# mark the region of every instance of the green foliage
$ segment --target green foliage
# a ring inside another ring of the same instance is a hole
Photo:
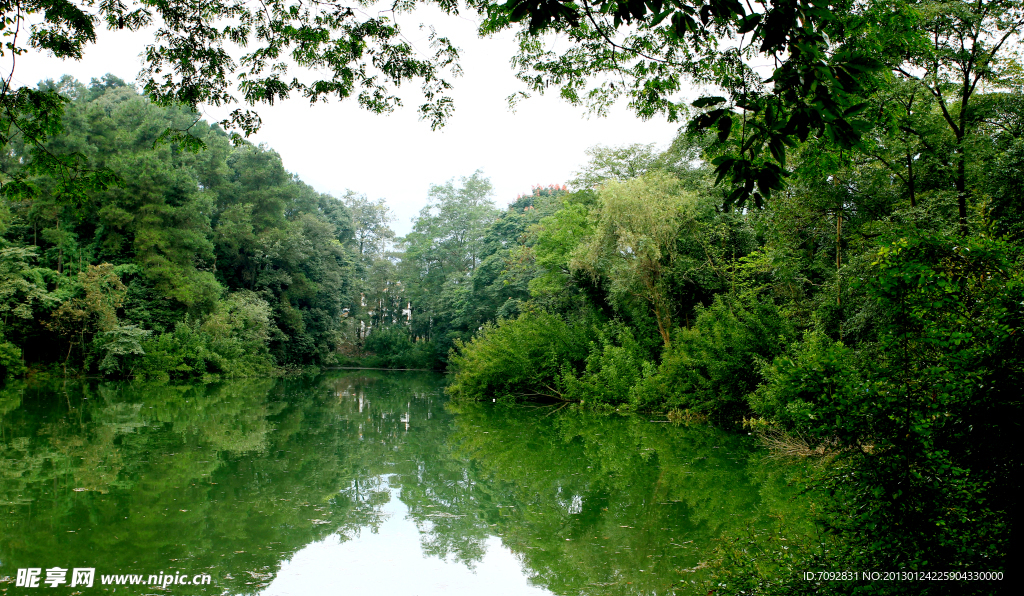
[[[142,342],[151,335],[152,331],[140,329],[134,325],[119,325],[114,328],[98,334],[95,340],[100,350],[105,354],[98,366],[99,370],[113,376],[131,377],[135,367],[145,352],[142,346]]]
[[[216,337],[196,324],[186,320],[177,324],[173,331],[160,334],[142,342],[141,347],[144,355],[134,369],[137,376],[144,378],[171,379],[194,379],[214,375],[230,377],[248,377],[266,375],[271,372],[274,362],[266,349],[251,350],[252,343],[247,344],[236,337]]]
[[[924,234],[905,237],[879,250],[874,277],[864,281],[864,290],[891,314],[883,326],[880,340],[883,357],[867,368],[867,382],[855,393],[842,393],[818,408],[822,422],[815,430],[818,437],[833,436],[850,448],[871,444],[871,450],[853,459],[858,481],[838,488],[845,497],[833,522],[849,534],[847,538],[865,564],[885,560],[927,561],[953,569],[966,569],[1007,559],[1014,496],[1019,491],[1020,464],[1015,445],[1018,434],[1007,421],[1020,420],[1023,405],[1019,389],[1024,375],[1024,359],[1018,331],[1024,320],[1024,285],[1018,248],[982,237],[965,239]],[[851,518],[843,515],[846,508],[860,512]]]
[[[533,228],[535,239],[532,251],[537,270],[528,283],[530,294],[535,301],[557,311],[569,310],[574,296],[579,292],[578,281],[570,268],[570,261],[574,250],[593,235],[593,226],[588,205],[577,199],[593,197],[593,191],[585,191],[571,196],[564,206],[553,214],[540,220]]]
[[[527,311],[515,319],[505,319],[486,324],[470,342],[457,341],[448,361],[453,380],[446,390],[451,396],[463,399],[500,398],[504,400],[537,399],[561,399],[563,394],[558,385],[565,368],[580,366],[587,358],[592,332],[590,326],[581,322],[569,323],[557,316],[540,311]]]
[[[717,296],[710,307],[699,310],[694,326],[679,330],[670,348],[665,351],[656,373],[645,377],[642,385],[634,391],[634,406],[644,409],[659,405],[671,409],[690,410],[728,420],[737,420],[748,412],[747,397],[756,390],[762,379],[760,371],[762,365],[783,353],[794,337],[792,326],[775,304],[753,293],[738,295]]]
[[[764,382],[750,398],[750,405],[754,413],[803,436],[817,436],[824,417],[834,414],[831,410],[838,401],[863,391],[862,365],[858,366],[857,352],[818,333],[808,333],[794,346],[795,354],[791,356],[780,356],[763,370]]]
[[[917,231],[878,249],[871,273],[855,286],[880,307],[878,345],[850,347],[818,334],[809,334],[793,354],[778,358],[767,370],[767,382],[752,400],[753,409],[782,427],[832,451],[834,459],[808,480],[828,497],[822,499],[823,523],[831,535],[828,552],[807,553],[800,564],[863,569],[885,564],[911,569],[926,565],[966,571],[980,566],[1009,571],[1021,474],[1018,424],[1024,409],[1019,389],[1024,373],[1018,330],[1024,321],[1024,277],[1021,272],[1019,248],[984,237],[960,238]],[[749,584],[764,594],[799,593],[801,581],[761,573],[745,580],[734,574],[741,562],[726,569],[731,590]],[[956,581],[942,593],[990,593],[991,586]],[[902,593],[901,588],[882,581],[859,587],[870,594]]]
[[[621,405],[629,398],[632,390],[642,377],[652,374],[654,366],[647,358],[650,350],[645,350],[628,327],[610,325],[599,331],[597,341],[592,342],[584,370],[577,374],[573,367],[567,364],[562,366],[559,377],[559,384],[562,389],[561,398],[593,404]]]
[[[4,326],[13,323],[15,319],[30,320],[36,317],[40,310],[54,305],[56,298],[48,291],[49,285],[45,269],[32,267],[29,262],[38,256],[38,251],[33,247],[7,247],[0,249],[0,314],[3,318]]]
[[[405,39],[393,15],[366,16],[358,11],[336,11],[318,7],[300,9],[290,6],[249,7],[246,3],[201,5],[191,0],[171,0],[154,3],[105,3],[95,8],[88,2],[37,3],[4,5],[5,32],[4,55],[18,56],[29,51],[46,51],[61,59],[81,60],[89,44],[95,42],[97,25],[104,21],[111,31],[146,29],[156,21],[160,23],[139,77],[149,99],[162,106],[184,105],[192,112],[204,104],[212,105],[273,103],[297,93],[314,103],[331,98],[345,99],[355,95],[360,106],[377,113],[389,112],[401,103],[395,91],[404,82],[418,78],[424,101],[418,111],[436,128],[444,124],[453,107],[444,73],[450,69],[457,71],[457,50],[446,37],[431,36],[433,54],[421,58]],[[30,147],[34,173],[52,173],[60,185],[60,194],[74,201],[85,191],[111,186],[111,170],[88,168],[82,151],[50,152],[44,145],[60,131],[69,89],[15,87],[13,70],[0,88],[0,146],[15,141]],[[151,141],[173,143],[191,150],[207,147],[206,140],[192,128],[191,123],[154,128]],[[250,135],[262,124],[257,113],[244,108],[234,108],[220,124]],[[19,173],[0,182],[5,197],[31,192],[32,182]],[[275,58],[285,55],[298,66],[313,69],[288,81],[282,79],[284,64]],[[108,76],[94,85],[101,90],[123,81]],[[412,4],[394,7],[397,14],[413,9]],[[245,50],[236,57],[225,46]],[[455,7],[440,3],[443,10],[450,11]],[[309,76],[312,72],[330,73],[326,76]],[[232,140],[244,142],[237,131]]]
[[[116,173],[118,186],[84,189],[79,203],[69,205],[53,172],[32,170],[32,154],[16,143],[1,161],[5,171],[30,175],[34,186],[7,205],[0,257],[0,309],[8,339],[23,349],[27,363],[60,363],[64,371],[125,376],[132,369],[156,376],[154,357],[140,355],[135,342],[171,335],[183,320],[210,339],[199,342],[227,360],[215,365],[185,364],[172,359],[166,362],[180,374],[258,374],[274,365],[303,365],[330,361],[340,337],[344,310],[352,304],[357,270],[351,215],[340,200],[317,193],[288,173],[274,151],[245,144],[233,148],[224,132],[182,108],[158,107],[112,76],[86,87],[68,77],[43,84],[67,94],[63,128],[47,138],[47,148],[53,152],[78,150],[83,165]],[[202,153],[183,152],[179,145],[153,142],[168,127],[187,128],[207,146]],[[123,328],[154,333],[150,339],[105,333]],[[143,358],[139,368],[121,360]],[[159,352],[179,353],[180,343]]]
[[[119,376],[191,378],[264,374],[273,366],[331,363],[338,345],[368,353],[367,363],[389,367],[451,365],[450,393],[462,400],[556,399],[640,410],[684,410],[728,423],[752,414],[831,458],[811,479],[828,538],[765,562],[752,546],[729,551],[717,571],[724,592],[805,593],[829,587],[795,580],[800,564],[852,569],[1001,570],[1019,530],[1012,512],[1019,486],[1022,291],[1021,241],[1022,77],[1011,45],[1024,20],[1021,2],[868,2],[827,6],[797,1],[707,4],[702,8],[651,3],[514,1],[470,3],[485,14],[484,33],[520,26],[519,74],[537,92],[557,85],[567,99],[603,110],[622,93],[641,116],[690,117],[690,127],[660,156],[648,145],[592,149],[570,195],[560,186],[537,187],[501,212],[491,202],[489,181],[480,174],[430,187],[429,203],[393,253],[387,208],[352,192],[342,201],[320,194],[290,176],[274,151],[238,142],[188,109],[203,101],[221,102],[233,67],[221,51],[191,55],[219,35],[180,20],[172,3],[155,7],[168,23],[144,76],[152,104],[113,76],[85,86],[69,78],[0,92],[0,188],[9,201],[0,212],[0,368],[17,375],[24,361]],[[253,32],[261,46],[241,62],[248,104],[303,92],[313,99],[369,88],[359,101],[380,112],[395,104],[387,86],[411,75],[428,82],[426,114],[438,124],[450,108],[437,74],[455,55],[443,39],[433,59],[413,60],[390,20],[272,6],[267,14],[212,8],[203,20],[240,19],[243,30],[223,33],[238,44]],[[71,20],[63,30],[37,6],[17,6],[6,23],[40,18],[31,43],[73,58],[92,37],[92,22]],[[259,57],[301,39],[298,65],[353,66],[330,80],[281,84]],[[724,91],[683,105],[678,98],[684,76]],[[330,50],[333,36],[377,40],[354,54]],[[106,4],[99,13],[140,28],[148,17]],[[623,456],[603,454],[609,469],[623,470],[641,444],[622,441]],[[763,55],[775,57],[770,89],[753,68]],[[256,115],[236,110],[226,123],[250,132]],[[784,545],[755,531],[750,540],[772,556]],[[557,54],[538,36],[555,32],[568,41]],[[892,583],[858,587],[868,593],[900,590]],[[473,547],[437,549],[471,559]],[[745,39],[738,51],[713,34]],[[285,33],[264,40],[260,24]],[[370,63],[386,74],[372,79]],[[710,189],[728,179],[729,191]]]
[[[671,176],[659,173],[652,174],[626,182],[609,181],[600,191],[600,206],[594,214],[594,233],[585,244],[581,244],[573,251],[570,267],[594,277],[606,277],[612,299],[619,303],[628,303],[637,298],[644,302],[657,323],[658,330],[666,346],[671,343],[670,336],[674,326],[667,271],[673,266],[677,239],[685,229],[694,223],[696,197],[682,191],[679,181]]]
[[[132,329],[132,340],[141,342],[141,346],[132,345],[131,354],[143,356],[133,362],[137,375],[147,378],[189,379],[202,377],[209,374],[231,377],[249,377],[269,374],[275,364],[268,348],[269,341],[282,333],[274,325],[270,305],[253,293],[245,290],[232,294],[218,304],[213,314],[200,323],[187,321],[179,322],[172,331],[147,339],[150,332]],[[111,358],[109,344],[105,344],[108,354],[107,358]],[[125,370],[123,365],[117,370]]]
[[[993,229],[996,234],[1003,235],[1017,242],[1024,240],[1024,139],[1016,138],[1008,148],[998,156],[987,179],[992,197],[992,204],[989,212]]]
[[[410,338],[408,327],[400,326],[380,326],[373,329],[363,343],[363,349],[371,355],[361,362],[366,366],[398,369],[411,368],[431,369],[437,367],[439,357],[433,344],[423,340],[415,342]]]
[[[471,280],[487,253],[486,238],[488,230],[499,214],[491,199],[492,189],[491,182],[478,171],[471,176],[460,178],[458,186],[453,179],[442,185],[431,185],[427,203],[415,221],[413,231],[400,240],[401,260],[398,275],[404,289],[402,309],[410,303],[409,322],[413,336],[432,341],[440,353],[446,354],[456,339],[466,339],[483,321],[467,319],[473,315],[464,311],[473,289]]]
[[[589,148],[585,152],[590,158],[590,162],[580,171],[576,172],[575,177],[568,183],[573,187],[580,190],[597,188],[607,181],[626,181],[640,177],[655,167],[658,161],[658,154],[654,148],[654,144],[631,144],[618,147],[607,147],[599,145]]]
[[[822,9],[797,0],[763,1],[748,5],[735,2],[712,2],[699,9],[686,5],[664,5],[659,2],[598,2],[591,6],[549,2],[481,3],[488,15],[481,30],[489,33],[519,27],[520,51],[514,62],[520,79],[537,93],[556,86],[566,99],[604,113],[617,97],[628,96],[631,108],[644,118],[663,113],[672,121],[691,114],[690,129],[715,134],[729,149],[715,160],[720,180],[729,178],[733,184],[725,203],[742,206],[749,200],[759,207],[773,192],[783,189],[787,148],[815,134],[847,149],[857,144],[865,128],[856,117],[870,75],[884,64],[874,45],[861,43],[864,6]],[[704,96],[687,106],[678,100],[684,79],[722,89],[727,96]],[[755,69],[764,56],[771,56],[775,66],[769,89]],[[568,39],[559,51],[552,51],[541,36],[548,32]],[[749,39],[743,51],[719,42],[719,37]]]
[[[22,352],[20,348],[8,341],[0,342],[0,381],[9,377],[18,376],[25,373],[27,369],[23,360]]]

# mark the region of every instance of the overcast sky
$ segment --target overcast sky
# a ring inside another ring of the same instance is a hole
[[[429,185],[472,174],[478,168],[494,183],[495,202],[502,207],[535,185],[564,184],[586,160],[585,149],[598,144],[654,143],[666,148],[680,126],[660,119],[643,122],[621,107],[605,118],[588,118],[582,108],[573,107],[554,94],[522,101],[514,114],[508,110],[506,97],[525,87],[514,77],[509,62],[516,46],[510,34],[482,40],[475,36],[476,23],[468,18],[416,13],[400,20],[407,38],[426,51],[426,35],[415,27],[425,20],[450,37],[461,50],[464,75],[454,80],[455,114],[441,131],[431,131],[428,123],[417,118],[415,95],[396,113],[379,116],[360,109],[353,100],[313,106],[301,99],[256,108],[264,121],[261,131],[249,140],[269,145],[282,156],[285,167],[319,191],[341,196],[347,188],[374,198],[384,197],[397,217],[393,226],[400,235],[411,229],[410,221],[425,204]],[[70,74],[85,83],[108,72],[130,82],[135,80],[141,64],[140,54],[151,37],[145,33],[110,32],[102,29],[97,44],[87,48],[83,61],[63,61],[32,53],[18,57],[15,84],[34,84],[40,80]],[[218,113],[208,112],[211,120],[223,117]],[[408,92],[419,89],[414,81]]]

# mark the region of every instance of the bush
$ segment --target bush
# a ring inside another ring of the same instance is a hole
[[[611,405],[618,405],[627,402],[632,388],[641,378],[644,372],[653,370],[653,364],[644,358],[647,354],[638,343],[630,328],[619,325],[610,325],[599,333],[599,339],[591,344],[585,368],[579,375],[568,363],[563,366],[559,379],[562,389],[563,398],[586,403],[601,403]]]
[[[1022,413],[1021,387],[1024,383],[1024,347],[1019,331],[1024,323],[1024,280],[1018,247],[989,239],[924,234],[907,236],[880,250],[870,272],[855,287],[867,300],[878,304],[878,345],[857,345],[857,351],[814,333],[789,357],[776,359],[766,370],[769,381],[750,402],[758,412],[817,441],[829,441],[834,453],[811,484],[829,496],[823,502],[823,525],[839,541],[826,568],[973,571],[978,569],[1011,572],[1022,472],[1018,428]],[[783,580],[776,590],[764,582],[744,587],[741,575],[734,574],[729,590],[743,589],[753,593],[797,593],[807,585],[798,579]],[[998,587],[990,582],[943,582],[934,593],[993,593]],[[906,588],[892,582],[875,582],[858,586],[864,594],[898,594]]]
[[[99,370],[111,376],[131,377],[135,368],[145,355],[145,351],[141,344],[145,339],[151,335],[151,331],[141,329],[134,325],[118,325],[112,329],[98,334],[94,339],[94,347],[106,354],[98,366]]]
[[[837,415],[835,407],[844,397],[854,395],[863,388],[863,376],[857,365],[857,354],[854,350],[819,333],[809,332],[795,348],[794,356],[780,356],[764,370],[765,381],[750,398],[750,405],[755,414],[803,436],[825,440],[832,438],[821,434],[821,420]]]
[[[582,368],[588,355],[590,341],[595,336],[590,326],[583,323],[571,324],[549,313],[529,311],[514,319],[504,319],[492,324],[486,324],[469,343],[458,341],[449,358],[449,370],[453,372],[452,381],[446,391],[456,398],[481,399],[492,397],[509,399],[534,398],[564,399],[558,381],[568,368]]]
[[[784,352],[794,333],[791,326],[774,303],[761,299],[752,293],[739,296],[717,296],[710,307],[700,309],[693,327],[679,330],[670,346],[666,349],[661,363],[656,372],[645,376],[631,394],[631,404],[638,409],[672,409],[689,410],[726,419],[738,419],[749,412],[747,397],[755,391],[762,380],[761,366]]]
[[[1019,248],[986,238],[967,238],[925,234],[905,237],[879,251],[872,275],[860,283],[861,289],[889,315],[880,323],[879,358],[870,361],[864,382],[837,393],[817,406],[818,436],[832,436],[849,448],[850,473],[826,480],[838,496],[831,522],[848,536],[863,569],[894,561],[954,571],[1006,569],[1021,474],[1018,424],[1022,414],[1021,387],[1024,382],[1024,348],[1019,331],[1024,321],[1024,285]]]
[[[216,336],[200,329],[198,325],[186,321],[177,324],[173,332],[165,333],[143,342],[142,347],[145,354],[136,369],[136,375],[146,378],[188,379],[201,377],[208,374],[215,374],[230,377],[249,377],[269,374],[273,371],[274,363],[265,343],[254,341],[246,341],[230,336]]]
[[[3,341],[0,344],[0,379],[9,377],[18,376],[25,373],[26,369],[23,359],[22,350],[11,342]]]
[[[408,327],[402,326],[382,326],[373,328],[364,341],[363,350],[371,354],[363,363],[369,366],[375,367],[401,369],[410,368],[434,368],[438,366],[438,358],[433,342],[425,341],[412,342]]]

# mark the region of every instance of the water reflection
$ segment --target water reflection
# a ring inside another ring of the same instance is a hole
[[[208,385],[92,384],[8,385],[0,391],[0,578],[0,593],[28,592],[14,585],[15,570],[26,567],[95,567],[100,574],[210,573],[213,586],[173,586],[180,594],[292,594],[353,593],[372,588],[378,593],[635,594],[689,593],[715,540],[725,533],[771,523],[773,516],[798,517],[789,489],[750,453],[746,440],[705,427],[681,428],[636,417],[611,417],[547,408],[507,410],[480,403],[446,408],[440,377],[426,373],[357,373],[295,379],[228,382]]]
[[[275,579],[262,594],[266,596],[302,596],[313,594],[413,594],[420,596],[462,594],[486,594],[490,596],[542,596],[551,592],[531,584],[524,571],[521,559],[494,536],[487,538],[481,546],[479,559],[463,560],[457,557],[424,556],[421,539],[423,525],[401,500],[400,490],[390,486],[393,497],[379,509],[381,523],[371,532],[363,532],[349,541],[336,534],[304,548],[283,564]],[[435,519],[446,514],[431,514]],[[394,480],[394,476],[387,476],[386,481]]]

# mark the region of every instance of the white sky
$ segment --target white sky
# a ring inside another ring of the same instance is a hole
[[[452,559],[443,559],[425,554],[420,543],[424,537],[406,505],[400,500],[398,490],[392,487],[390,500],[379,509],[384,521],[373,532],[363,529],[349,540],[342,541],[336,533],[321,541],[308,544],[283,563],[271,583],[261,592],[259,596],[304,596],[312,594],[345,596],[383,594],[400,594],[416,596],[551,596],[551,591],[532,584],[529,579],[530,571],[522,562],[521,557],[505,547],[498,535],[486,538],[484,556],[470,567]]]
[[[571,106],[554,93],[522,101],[514,114],[509,111],[505,98],[525,87],[514,77],[509,61],[516,47],[511,34],[489,39],[476,38],[476,22],[463,17],[419,13],[403,17],[399,22],[416,47],[426,51],[426,34],[415,27],[423,20],[435,25],[439,33],[450,37],[461,50],[463,76],[454,80],[455,114],[441,131],[431,131],[428,122],[418,120],[415,80],[409,87],[409,101],[394,114],[379,116],[360,109],[354,100],[311,106],[303,98],[256,108],[263,120],[263,129],[249,140],[269,145],[282,156],[285,167],[319,191],[341,196],[347,188],[374,198],[384,197],[396,216],[393,226],[400,235],[410,231],[410,221],[425,204],[429,185],[472,174],[478,168],[493,181],[496,203],[502,207],[535,185],[564,184],[587,160],[583,150],[597,144],[653,143],[666,148],[680,126],[659,119],[643,122],[628,112],[624,104],[605,118],[588,118],[583,109]],[[135,80],[141,64],[140,54],[150,37],[145,33],[110,32],[102,29],[97,44],[87,48],[83,61],[63,61],[31,52],[18,58],[14,84],[34,84],[40,80],[70,74],[85,83],[108,72],[130,82]],[[220,119],[220,113],[208,112],[210,121]]]

